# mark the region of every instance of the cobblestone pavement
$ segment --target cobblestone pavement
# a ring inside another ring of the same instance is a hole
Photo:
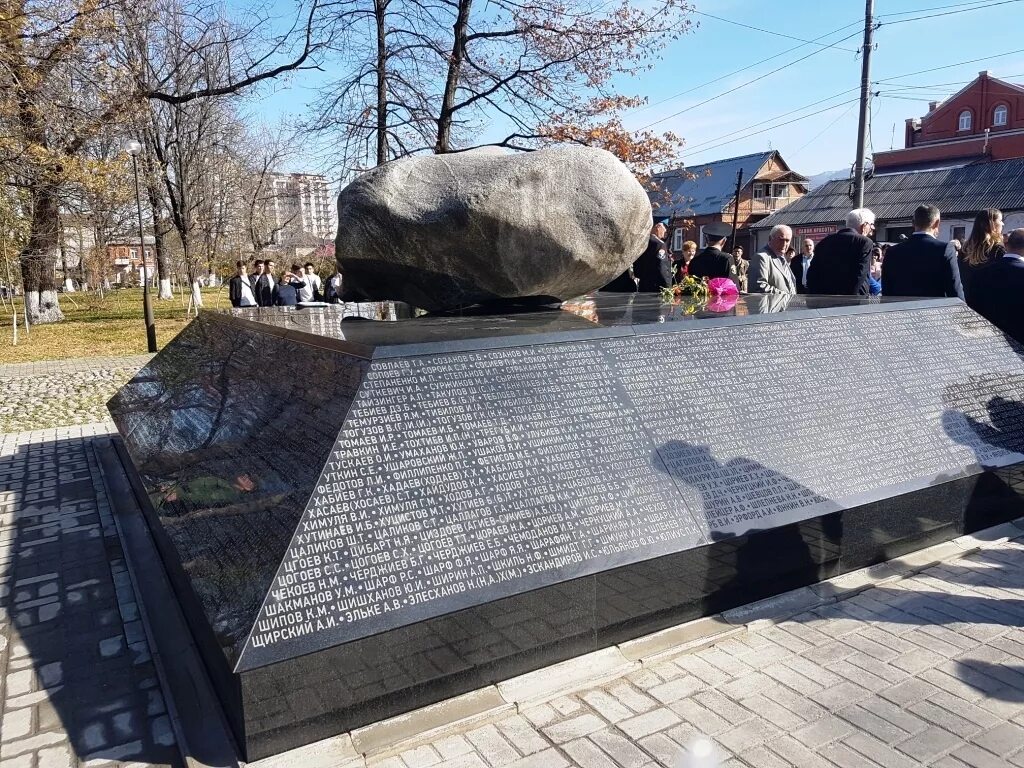
[[[0,768],[67,768],[84,764],[92,768],[128,764],[173,765],[178,761],[173,734],[147,644],[119,540],[92,451],[92,436],[108,434],[107,423],[0,436],[0,703]]]
[[[778,624],[755,622],[748,630],[693,653],[663,657],[624,677],[543,703],[524,706],[494,722],[456,727],[402,754],[331,766],[490,768],[676,768],[684,747],[700,734],[713,738],[727,767],[875,768],[1024,766],[1024,545],[1020,539],[998,544],[900,580],[888,582]],[[0,435],[0,768],[108,767],[176,764],[174,736],[149,653],[119,541],[92,452],[92,440],[110,430],[109,423]],[[276,764],[302,766],[283,755]]]
[[[644,768],[684,766],[681,755],[697,736],[708,735],[715,741],[724,767],[901,768],[925,765],[941,768],[989,768],[1024,765],[1024,546],[1018,541],[997,545],[776,624],[765,624],[700,651],[661,660],[615,681],[531,707],[491,724],[453,733],[397,756],[365,762],[376,768],[421,768],[435,765],[450,768],[565,768]]]
[[[94,423],[108,419],[106,403],[118,388],[151,359],[151,355],[140,356],[48,361],[0,366],[0,433],[5,433],[70,425]]]

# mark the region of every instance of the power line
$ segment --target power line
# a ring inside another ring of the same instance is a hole
[[[973,6],[965,9],[971,10],[985,3],[991,2],[991,0],[971,0],[970,2],[958,3],[944,5],[925,8],[918,8],[904,11],[884,13],[878,15],[879,17],[902,16],[938,10],[943,10],[953,8],[964,8],[968,6]]]
[[[701,154],[742,140],[781,127],[778,125],[773,125],[754,131],[749,132],[741,136],[701,149],[694,154]],[[823,114],[839,107],[849,104],[859,102],[859,96],[820,110],[816,110],[814,114]],[[687,152],[684,148],[684,154]]]
[[[940,66],[918,71],[890,77],[878,79],[873,82],[877,83],[882,83],[932,72],[942,70],[993,59],[1024,53],[1024,49],[1020,49],[1012,51],[959,62],[952,64]]]
[[[800,153],[819,138],[853,110],[860,98],[852,101],[846,110],[843,112],[826,126],[823,130],[816,134],[812,138],[793,153],[794,156]]]
[[[638,113],[660,105],[699,90],[705,87],[729,78],[763,64],[781,57],[805,47],[806,43],[799,45],[755,62],[673,95],[639,107],[631,111]],[[842,31],[855,24],[861,23],[857,21],[842,26],[821,36],[825,38]]]
[[[690,110],[696,109],[722,97],[761,80],[820,53],[827,49],[819,49],[802,57],[757,77],[702,101],[694,105],[689,106],[673,114],[648,124],[637,130],[644,130],[658,124],[679,116]],[[861,33],[859,29],[853,33],[836,42],[842,42]]]
[[[959,10],[952,10],[940,13],[931,14],[904,19],[898,19],[882,23],[886,25],[893,25],[927,19],[943,17],[956,14],[998,6],[1021,2],[1024,0],[1000,0],[997,2],[991,2],[984,5],[979,5]]]
[[[823,48],[834,48],[855,54],[857,50],[841,47],[835,44],[827,44],[812,40],[808,40],[772,30],[765,29],[704,12],[692,10],[692,14],[703,16],[741,27],[783,38],[799,41],[805,44],[817,45]]]
[[[856,90],[858,87],[853,87],[816,101],[766,119],[760,122],[767,123],[772,123],[777,120],[806,110],[814,106],[827,102]],[[687,147],[687,151],[693,150],[735,135],[743,132],[747,130],[748,126],[732,132],[720,135]]]

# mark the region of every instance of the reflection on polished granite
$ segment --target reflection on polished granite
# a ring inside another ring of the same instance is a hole
[[[841,297],[743,297],[725,313],[645,295],[596,294],[556,307],[470,312],[387,321],[346,317],[347,307],[204,312],[111,401],[110,407],[146,494],[150,524],[246,759],[257,759],[639,635],[857,568],[1021,514],[1021,496],[998,467],[1021,460],[1024,449],[1024,372],[1020,348],[956,300],[884,300]]]
[[[214,317],[201,315],[109,401],[110,411],[148,493],[149,500],[216,637],[231,664],[237,658],[292,535],[368,364],[343,354],[321,355],[315,348],[217,323]]]
[[[560,305],[485,307],[391,321],[377,321],[345,315],[352,312],[352,304],[302,308],[254,308],[223,310],[224,315],[242,321],[258,323],[272,333],[329,347],[367,358],[387,357],[650,333],[700,329],[730,324],[780,321],[793,318],[808,319],[847,313],[896,311],[953,303],[957,300],[915,300],[903,298],[798,295],[785,297],[754,294],[740,296],[735,306],[724,312],[713,311],[684,297],[669,303],[652,294],[618,294],[597,292]]]

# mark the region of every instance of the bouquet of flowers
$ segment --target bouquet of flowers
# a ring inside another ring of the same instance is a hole
[[[739,292],[734,282],[728,278],[714,278],[709,280],[686,275],[681,281],[661,290],[661,297],[664,302],[681,307],[684,314],[690,315],[705,309],[717,312],[725,312],[734,308],[739,299]]]

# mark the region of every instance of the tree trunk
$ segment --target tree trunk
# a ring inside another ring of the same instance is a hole
[[[386,29],[385,24],[387,7],[390,0],[374,0],[374,6],[377,40],[376,94],[377,98],[376,116],[377,120],[376,131],[376,145],[377,154],[376,161],[379,166],[388,161],[387,119],[387,102],[388,98],[387,81],[387,66]]]
[[[169,260],[165,238],[171,227],[165,220],[159,220],[154,216],[154,249],[157,277],[159,281],[159,291],[158,298],[162,300],[174,299],[171,287]]]
[[[451,132],[453,120],[456,94],[461,72],[461,67],[465,59],[465,51],[472,0],[459,0],[458,12],[454,28],[454,37],[452,51],[449,60],[445,89],[438,119],[438,131],[435,152],[439,154],[448,152],[451,148]]]
[[[27,317],[31,324],[53,323],[64,319],[59,305],[55,270],[59,253],[58,220],[58,203],[56,190],[48,185],[38,185],[31,190],[32,211],[29,240],[20,256]]]

